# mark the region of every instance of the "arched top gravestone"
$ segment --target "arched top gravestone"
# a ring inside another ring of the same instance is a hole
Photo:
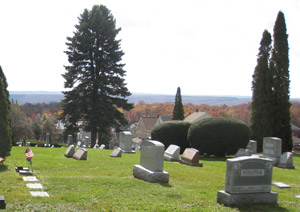
[[[143,141],[141,149],[140,164],[141,166],[145,167],[145,168],[155,172],[161,172],[163,171],[164,159],[164,146],[161,142],[150,140],[145,140],[147,141]]]

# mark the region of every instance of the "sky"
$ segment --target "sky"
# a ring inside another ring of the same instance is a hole
[[[290,74],[290,97],[300,99],[300,0],[168,0],[50,0],[10,0],[0,2],[0,63],[8,81],[8,91],[64,91],[64,80],[61,75],[65,73],[64,65],[69,65],[65,52],[67,37],[72,37],[79,17],[85,9],[91,10],[93,5],[103,4],[110,10],[116,20],[117,26],[122,29],[118,35],[121,40],[121,48],[125,54],[122,59],[125,64],[126,75],[125,79],[130,92],[137,93],[176,94],[177,86],[181,88],[181,95],[229,95],[252,96],[251,86],[254,69],[257,63],[257,56],[263,31],[267,29],[273,35],[273,28],[277,15],[280,10],[285,14],[289,44]]]

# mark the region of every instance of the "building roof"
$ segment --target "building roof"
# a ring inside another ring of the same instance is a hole
[[[154,127],[157,122],[158,118],[159,117],[143,117],[142,116],[141,121],[143,121],[144,126],[146,130],[150,130],[151,131]]]
[[[196,112],[198,111],[194,112],[185,118],[184,121],[189,122],[194,122],[205,118],[209,118],[212,117],[212,116],[205,112]]]
[[[161,119],[163,122],[167,121],[171,121],[173,118],[173,116],[165,116],[161,115],[161,117],[160,115]]]

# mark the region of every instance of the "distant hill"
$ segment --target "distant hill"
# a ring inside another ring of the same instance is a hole
[[[63,95],[61,92],[45,91],[10,91],[10,99],[16,100],[20,104],[30,103],[34,104],[39,103],[44,103],[59,102],[63,99]],[[182,99],[183,103],[201,104],[214,105],[224,105],[222,104],[231,105],[236,105],[246,103],[251,101],[251,97],[229,96],[198,96],[182,95]],[[130,103],[136,104],[140,101],[144,101],[145,103],[166,102],[175,102],[175,95],[153,94],[134,93],[128,98]]]

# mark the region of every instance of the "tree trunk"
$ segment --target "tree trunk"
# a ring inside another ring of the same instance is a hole
[[[91,146],[89,147],[93,148],[96,143],[97,134],[97,130],[94,128],[92,129],[91,130]]]

